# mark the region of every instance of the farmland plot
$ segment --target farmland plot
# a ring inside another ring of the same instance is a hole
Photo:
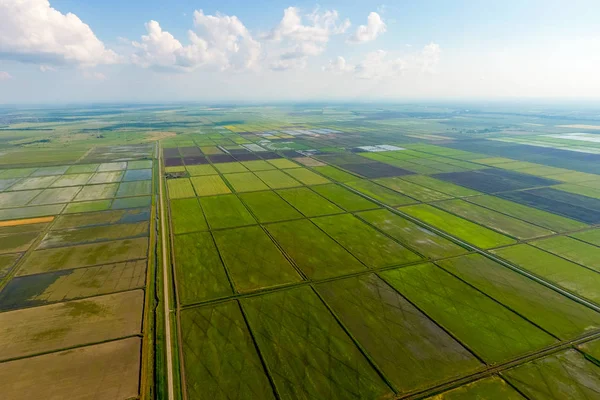
[[[408,206],[399,208],[399,210],[422,221],[448,233],[466,242],[485,249],[512,244],[516,242],[515,240],[491,230],[428,205],[416,205],[414,206]]]
[[[600,274],[579,265],[563,259],[544,251],[525,244],[521,244],[500,249],[494,250],[493,253],[527,270],[532,273],[558,285],[569,291],[600,304],[600,294],[597,289],[600,284]]]
[[[310,188],[325,198],[348,212],[352,212],[377,208],[380,206],[343,187],[335,184],[328,184],[315,186]]]
[[[212,229],[219,229],[243,226],[255,224],[255,220],[242,203],[235,195],[223,195],[224,196],[201,197],[200,202],[209,226]]]
[[[186,335],[183,344],[183,356],[185,368],[186,388],[190,399],[203,399],[207,392],[218,398],[225,398],[233,396],[261,399],[275,399],[274,394],[237,302],[230,302],[186,310],[181,313],[182,328]]]
[[[141,355],[141,340],[136,337],[68,350],[4,363],[0,363],[0,382],[12,382],[3,389],[3,397],[16,400],[26,400],[38,398],[54,399],[71,398],[90,398],[97,397],[108,400],[117,400],[136,397],[138,393]],[[55,377],[60,377],[60,386],[56,381]]]
[[[463,343],[487,362],[492,364],[535,351],[555,343],[555,339],[526,320],[477,291],[446,272],[431,264],[399,268],[381,273],[385,280],[429,316],[449,331]]]
[[[18,276],[28,275],[38,273],[91,266],[144,258],[147,256],[148,238],[143,238],[128,239],[72,246],[68,247],[45,249],[34,251],[21,267],[18,272]]]
[[[378,277],[374,275],[367,275],[318,284],[317,290],[372,357],[401,392],[407,392],[428,386],[478,369],[481,365],[474,356]]]
[[[244,193],[239,195],[240,198],[260,223],[266,223],[280,221],[303,218],[302,214],[301,214],[278,195],[271,191],[266,191],[262,192]]]
[[[465,400],[478,399],[501,400],[525,400],[525,398],[518,393],[512,386],[508,385],[505,381],[498,377],[494,376],[482,379],[462,386],[432,397],[428,398],[430,400]]]
[[[600,314],[530,279],[478,254],[439,261],[436,264],[505,305],[552,334],[564,340],[573,338],[590,331],[600,329]]]
[[[87,299],[0,313],[0,359],[4,360],[56,350],[138,334],[141,329],[143,290],[125,292]]]
[[[462,200],[456,199],[436,203],[436,207],[457,215],[502,233],[522,240],[545,236],[553,234],[551,231],[505,215],[492,210],[475,205]]]
[[[206,176],[197,176],[190,178],[190,179],[195,190],[197,196],[207,196],[230,193],[231,192],[221,177],[217,175],[208,175]]]
[[[539,398],[543,397],[561,399],[588,399],[597,397],[600,392],[600,367],[589,361],[582,355],[574,350],[567,350],[562,352],[512,368],[502,374],[508,381],[529,398]]]
[[[346,273],[357,272],[367,268],[342,247],[319,229],[307,219],[266,225],[266,228],[284,250],[294,261],[306,276],[312,279],[319,279],[342,275]]]
[[[262,229],[256,226],[240,228],[217,231],[213,233],[218,248],[225,265],[231,276],[234,286],[238,292],[244,292],[301,281],[302,279],[281,252]]]
[[[177,235],[174,239],[174,252],[178,299],[181,304],[188,304],[225,296],[232,294],[232,290],[225,270],[210,232]]]
[[[146,260],[136,260],[93,267],[79,268],[13,278],[0,293],[0,310],[14,309],[101,295],[110,293],[130,290],[145,287]]]
[[[371,268],[376,268],[403,264],[421,260],[421,257],[382,234],[352,215],[348,214],[343,215],[314,218],[311,220],[325,232],[344,247],[358,259]]]
[[[427,257],[436,258],[450,257],[466,253],[467,250],[440,236],[406,219],[387,210],[375,210],[358,213],[357,216],[397,240]]]
[[[247,315],[251,329],[255,332],[256,339],[271,373],[277,390],[284,398],[310,398],[345,399],[349,397],[368,398],[378,398],[391,395],[391,390],[383,381],[329,312],[316,294],[308,286],[244,299],[242,305]]]
[[[323,215],[327,215],[339,213],[343,213],[344,211],[331,202],[305,187],[300,188],[288,189],[276,191],[277,193],[291,205],[307,217],[311,217]]]

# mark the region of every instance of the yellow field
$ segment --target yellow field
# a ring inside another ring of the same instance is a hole
[[[26,225],[40,223],[45,223],[52,222],[54,219],[53,215],[49,217],[44,217],[24,219],[11,220],[7,221],[0,221],[0,227],[18,226],[22,225]]]
[[[600,125],[594,125],[576,124],[573,124],[569,125],[557,125],[557,127],[564,128],[580,129],[593,130],[600,130]]]

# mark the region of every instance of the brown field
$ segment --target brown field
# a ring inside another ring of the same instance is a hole
[[[121,340],[3,363],[0,363],[0,382],[11,382],[7,385],[3,385],[1,397],[5,399],[16,400],[44,399],[49,400],[76,399],[95,399],[112,400],[133,398],[138,396],[141,340],[135,337]]]
[[[312,167],[325,166],[326,164],[322,162],[312,158],[308,157],[299,157],[294,159],[294,161],[301,163],[302,165]]]
[[[137,260],[93,267],[80,268],[27,276],[17,277],[10,281],[4,290],[0,292],[0,310],[6,310],[46,304],[141,288],[145,286],[147,260]]]
[[[162,131],[153,131],[146,134],[146,141],[154,141],[167,138],[176,136],[176,132]]]
[[[59,350],[82,345],[95,343],[139,334],[141,327],[144,293],[142,289],[87,299],[0,313],[0,360],[5,360]]]

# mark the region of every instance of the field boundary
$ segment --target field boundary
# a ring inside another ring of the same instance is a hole
[[[174,400],[173,367],[172,342],[170,320],[170,295],[169,286],[168,267],[165,223],[164,198],[163,188],[164,184],[162,173],[162,158],[160,151],[158,160],[159,168],[159,193],[160,215],[161,235],[163,274],[163,294],[165,326],[165,345],[167,360],[167,400]]]

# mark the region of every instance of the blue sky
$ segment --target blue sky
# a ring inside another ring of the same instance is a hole
[[[23,0],[0,0],[0,103],[92,102],[97,101],[161,101],[394,100],[417,99],[528,98],[596,99],[600,97],[600,29],[597,17],[600,13],[600,2],[591,0],[529,0],[481,1],[403,0],[386,3],[331,1],[325,3],[266,1],[250,2],[238,0],[207,1]]]

